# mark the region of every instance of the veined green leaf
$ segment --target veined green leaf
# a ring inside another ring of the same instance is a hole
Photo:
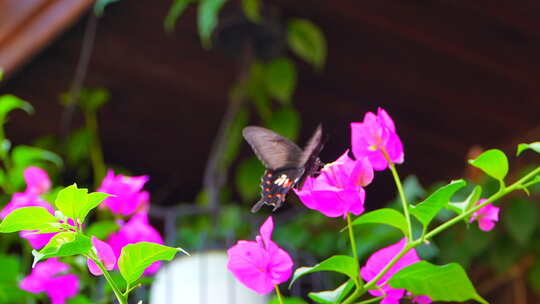
[[[211,44],[211,38],[214,28],[217,26],[219,13],[226,0],[202,0],[199,6],[198,11],[198,28],[203,47],[210,48]]]
[[[463,180],[456,180],[458,181],[453,181],[449,184],[440,188],[432,194],[422,202],[416,205],[410,207],[410,213],[414,215],[423,225],[425,227],[427,227],[431,221],[437,214],[441,209],[447,206],[451,198],[459,189],[463,188],[467,183]]]
[[[94,236],[99,239],[102,240],[106,239],[109,235],[118,230],[119,228],[118,224],[114,221],[110,220],[111,221],[98,221],[91,224],[85,231],[86,235],[90,236]]]
[[[177,253],[180,252],[187,254],[183,249],[170,247],[154,243],[146,242],[140,242],[138,243],[130,244],[123,247],[118,262],[118,267],[122,276],[128,284],[131,284],[140,278],[145,269],[153,263],[157,261],[171,261]]]
[[[0,128],[5,123],[8,113],[16,109],[21,109],[25,111],[29,114],[33,114],[33,107],[27,102],[13,95],[0,95]]]
[[[242,0],[242,8],[245,16],[250,20],[255,23],[259,23],[261,19],[260,11],[261,7],[261,0]]]
[[[384,224],[392,226],[402,231],[404,235],[407,235],[407,223],[405,218],[403,214],[393,209],[387,208],[382,208],[384,209],[379,209],[363,214],[353,221],[352,224],[353,226],[357,225],[368,224]]]
[[[421,295],[425,295],[430,297],[434,301],[463,302],[469,300],[475,300],[481,303],[488,304],[476,291],[465,271],[459,264],[455,263],[440,266],[434,265],[426,261],[422,261],[411,265],[401,270],[393,276],[388,282],[391,287],[398,289],[405,289],[416,296]]]
[[[172,32],[177,22],[177,21],[188,6],[189,4],[194,2],[196,0],[175,0],[172,5],[169,9],[168,13],[164,21],[164,26],[166,31],[168,32]]]
[[[358,262],[354,258],[347,256],[340,255],[336,255],[331,257],[312,267],[300,267],[294,272],[293,277],[291,281],[289,287],[299,278],[307,274],[322,271],[331,271],[341,273],[347,276],[354,281],[358,279],[359,272],[358,267]]]
[[[482,193],[482,189],[480,186],[476,186],[466,199],[465,201],[461,202],[453,202],[449,203],[448,208],[454,211],[459,214],[460,214],[472,208],[480,198]]]
[[[0,225],[0,232],[7,233],[25,230],[37,230],[49,228],[54,224],[58,224],[58,220],[44,208],[40,207],[25,207],[16,209],[7,215]]]
[[[344,283],[337,288],[333,290],[324,291],[316,292],[311,292],[308,294],[309,298],[318,303],[323,304],[330,304],[341,303],[354,287],[354,283],[352,280],[348,280],[348,281]]]
[[[74,184],[65,188],[59,192],[55,201],[55,205],[62,213],[62,214],[68,218],[74,219],[78,218],[80,205],[86,205],[87,197],[87,189],[83,188],[79,189],[76,184]]]
[[[469,160],[470,164],[480,169],[488,175],[502,182],[507,174],[509,166],[507,156],[500,150],[496,149],[492,149],[486,151],[479,156],[473,160]]]
[[[12,156],[13,162],[15,166],[23,169],[30,165],[34,164],[35,162],[46,161],[50,162],[54,164],[58,167],[61,167],[63,164],[62,158],[56,154],[52,152],[39,148],[35,147],[22,145],[19,145],[14,148],[12,152]]]
[[[524,151],[528,149],[532,150],[538,153],[540,153],[540,142],[535,142],[527,144],[523,143],[522,143],[518,145],[517,151],[516,155],[518,156]]]
[[[40,261],[48,258],[69,256],[81,254],[87,254],[91,250],[92,246],[90,238],[77,232],[68,231],[66,232],[62,232],[57,234],[52,237],[47,245],[38,251],[34,250],[32,253],[34,257],[33,267]]]
[[[310,21],[305,19],[292,19],[288,25],[287,33],[288,44],[294,53],[309,63],[313,65],[316,69],[321,70],[325,64],[327,49],[326,40],[322,31],[319,27]]]
[[[297,80],[297,73],[295,65],[290,59],[282,57],[275,59],[267,64],[265,69],[264,76],[265,76],[264,83],[269,95],[284,104],[291,104],[291,98],[295,88]]]

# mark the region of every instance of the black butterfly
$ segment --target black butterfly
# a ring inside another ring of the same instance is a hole
[[[318,156],[323,146],[321,141],[322,133],[321,125],[319,125],[303,150],[293,142],[282,136],[266,128],[254,126],[248,126],[243,129],[243,135],[246,140],[251,146],[257,156],[267,169],[261,179],[261,198],[251,209],[252,212],[257,212],[264,204],[273,206],[275,210],[282,205],[289,190],[294,187],[300,190],[306,177],[315,175],[319,170],[322,164]]]

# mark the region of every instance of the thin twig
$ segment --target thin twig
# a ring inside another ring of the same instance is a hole
[[[80,96],[80,92],[85,79],[94,45],[95,37],[97,29],[97,17],[92,11],[89,15],[84,34],[80,55],[77,64],[74,77],[68,95],[68,103],[62,115],[61,134],[64,139],[69,133],[69,131],[75,109]]]

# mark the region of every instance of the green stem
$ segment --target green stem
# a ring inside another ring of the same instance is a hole
[[[381,296],[377,297],[366,300],[359,302],[355,303],[358,304],[367,304],[371,303],[376,302],[383,299],[384,297],[385,296]]]
[[[99,138],[99,134],[96,111],[84,111],[86,126],[90,134],[90,155],[94,177],[94,183],[96,187],[98,187],[106,173],[106,167],[104,161],[101,143]]]
[[[282,297],[281,293],[279,289],[278,285],[275,285],[275,289],[279,304],[283,304],[284,303]]]
[[[496,200],[515,190],[520,188],[524,182],[533,177],[540,172],[540,166],[534,170],[508,187],[502,188],[496,193],[489,197],[486,201],[481,204],[477,205],[469,210],[443,223],[435,228],[424,236],[424,239],[428,240],[446,229],[456,223],[469,216],[475,212]]]
[[[394,164],[391,160],[389,156],[384,147],[382,149],[382,153],[387,161],[396,185],[400,197],[406,220],[407,226],[407,236],[410,241],[413,240],[411,220],[410,218],[408,202],[407,201],[400,178]]]
[[[357,288],[353,294],[342,303],[347,304],[353,303],[353,301],[364,294],[367,290],[371,289],[394,264],[411,249],[416,247],[421,244],[424,240],[428,240],[436,235],[482,208],[488,204],[500,198],[513,191],[518,189],[531,178],[540,173],[540,167],[538,167],[510,186],[505,188],[501,188],[498,192],[494,194],[481,204],[480,204],[440,225],[428,233],[421,239],[414,241],[409,241],[407,244],[373,279],[368,282],[361,288]]]
[[[347,223],[349,234],[350,241],[351,245],[352,253],[355,260],[358,261],[358,256],[357,252],[356,243],[354,235],[353,228],[351,224],[350,213],[347,213]]]
[[[87,255],[87,257],[93,260],[100,269],[114,293],[119,303],[120,304],[128,304],[128,297],[127,293],[125,294],[122,293],[116,283],[110,275],[109,273],[98,257],[94,254],[96,253],[91,252],[91,253]]]

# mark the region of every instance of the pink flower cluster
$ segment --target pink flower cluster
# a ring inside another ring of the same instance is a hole
[[[307,177],[301,190],[294,190],[301,201],[306,207],[316,210],[329,217],[345,217],[350,213],[357,215],[364,213],[365,187],[372,182],[375,170],[379,171],[404,161],[404,154],[402,142],[396,132],[396,128],[392,119],[384,109],[379,108],[376,114],[369,112],[365,114],[363,122],[351,122],[351,148],[354,158],[349,157],[349,150],[345,151],[337,160],[324,166],[317,177]],[[229,259],[228,268],[242,284],[261,294],[269,293],[277,285],[289,279],[293,264],[289,255],[281,249],[270,239],[273,228],[272,218],[270,216],[261,227],[255,242],[242,240],[228,250]],[[407,295],[412,297],[412,303],[425,304],[432,303],[428,296],[417,295],[413,296],[404,289],[394,289],[387,284],[388,280],[401,269],[420,261],[415,249],[411,249],[396,262],[376,283],[378,289],[368,291],[375,296],[384,296],[381,304],[398,304],[400,299]],[[375,252],[360,270],[360,276],[367,281],[374,279],[379,273],[406,245],[407,240],[405,238],[397,243]],[[477,220],[481,229],[485,231],[491,230],[498,219],[499,208],[488,205],[473,214],[470,221]],[[485,200],[481,200],[476,204],[480,204]]]
[[[122,248],[129,244],[140,242],[152,242],[160,244],[164,244],[162,237],[156,229],[149,224],[147,211],[149,203],[149,193],[141,190],[148,180],[148,176],[137,176],[133,177],[125,176],[120,174],[116,176],[112,170],[109,170],[101,185],[97,191],[115,195],[104,200],[99,208],[107,208],[114,214],[120,216],[132,216],[126,223],[123,219],[116,221],[121,228],[116,232],[111,234],[105,242],[101,241],[94,237],[92,240],[97,255],[103,263],[107,270],[111,270],[117,267],[116,262],[120,255]],[[95,263],[89,259],[87,262],[91,273],[95,275],[101,275],[102,273]],[[156,272],[160,266],[160,262],[154,263],[144,271],[144,275],[150,275]]]
[[[144,241],[165,244],[158,231],[149,224],[147,211],[149,202],[149,193],[141,190],[148,180],[148,176],[131,177],[120,175],[115,176],[113,171],[109,170],[98,191],[114,195],[108,198],[102,202],[101,208],[107,208],[114,214],[120,216],[132,216],[128,221],[118,220],[120,230],[110,235],[106,241],[102,241],[93,236],[92,240],[93,250],[107,270],[111,270],[115,268],[122,249],[125,245]],[[45,292],[54,304],[62,304],[67,299],[77,294],[79,282],[74,274],[65,274],[69,269],[68,265],[60,262],[56,259],[50,259],[37,264],[30,275],[23,279],[20,285],[22,289],[34,293]],[[51,189],[51,182],[46,172],[42,169],[35,167],[28,167],[24,172],[24,177],[27,187],[24,192],[14,194],[11,200],[0,212],[0,218],[4,218],[15,209],[34,206],[43,207],[54,215],[54,208],[40,197]],[[56,233],[36,234],[31,231],[21,231],[20,236],[28,240],[33,249],[38,250],[45,246]],[[93,260],[88,259],[87,263],[90,272],[95,275],[102,275],[102,271]],[[154,274],[160,267],[160,263],[156,262],[146,269],[144,275]]]
[[[348,212],[359,216],[364,210],[365,192],[363,188],[371,183],[374,174],[372,170],[385,170],[389,165],[389,161],[393,163],[402,163],[404,159],[403,145],[396,132],[394,122],[384,109],[379,108],[377,114],[370,112],[365,114],[363,122],[351,122],[351,141],[352,151],[355,159],[350,158],[348,150],[334,162],[324,166],[319,176],[307,178],[301,190],[295,190],[302,203],[311,209],[316,210],[330,217],[347,216]]]

